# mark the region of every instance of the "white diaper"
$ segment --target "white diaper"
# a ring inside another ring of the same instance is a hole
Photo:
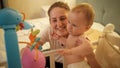
[[[73,63],[68,65],[67,68],[91,68],[87,62],[88,61],[83,61],[81,62]]]

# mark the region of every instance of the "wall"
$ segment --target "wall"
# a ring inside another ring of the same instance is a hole
[[[55,0],[58,1],[62,1],[68,4],[70,8],[74,7],[76,4],[76,0]]]
[[[95,10],[95,21],[99,22],[105,25],[109,23],[111,23],[115,25],[115,29],[120,35],[120,7],[119,9],[120,4],[120,0],[113,0],[115,1],[111,0],[77,0],[77,4],[83,2],[87,2],[93,5],[93,6]]]
[[[42,10],[41,6],[45,5],[49,5],[53,3],[55,0],[8,0],[6,1],[7,5],[6,3],[7,7],[13,8],[21,12],[24,12],[26,14],[26,18],[29,19],[37,18],[42,17],[42,13],[41,15],[42,11]]]

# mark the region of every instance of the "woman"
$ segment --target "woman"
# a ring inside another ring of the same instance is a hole
[[[50,23],[50,27],[48,27],[43,33],[42,31],[40,38],[41,36],[41,40],[37,43],[37,45],[41,45],[47,42],[51,43],[50,44],[50,48],[53,49],[62,48],[65,46],[57,41],[58,40],[53,39],[53,35],[56,36],[62,36],[67,38],[68,34],[67,30],[66,30],[68,19],[67,21],[67,16],[70,9],[68,5],[66,3],[62,2],[56,2],[52,4],[49,9],[48,12],[49,19]],[[62,68],[62,64],[58,63],[61,62],[62,62],[62,58],[58,55],[56,55],[55,61],[56,59],[56,63],[55,63],[57,67],[55,68],[58,68],[60,65],[60,68]],[[45,59],[47,59],[47,63],[46,66],[49,66],[48,63],[49,65],[48,58]]]

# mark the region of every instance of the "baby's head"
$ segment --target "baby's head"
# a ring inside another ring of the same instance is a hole
[[[71,14],[73,14],[77,15],[78,19],[77,17],[78,21],[82,21],[79,19],[81,16],[81,14],[83,14],[86,21],[86,25],[92,25],[93,24],[94,16],[94,10],[92,6],[93,5],[91,5],[87,3],[81,3],[77,5],[71,10]],[[83,23],[85,23],[84,21]]]
[[[90,28],[93,23],[94,17],[94,11],[91,5],[87,3],[82,3],[77,5],[73,8],[72,8],[69,14],[68,19],[69,20],[68,27],[68,33],[70,29],[70,31],[73,30],[74,30],[74,33],[80,32],[76,35],[82,34],[87,30]]]

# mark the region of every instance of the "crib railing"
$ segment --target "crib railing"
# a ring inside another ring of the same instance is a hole
[[[49,56],[50,58],[50,68],[55,68],[55,55],[57,52],[58,51],[62,49],[57,49],[53,50],[45,51],[43,52],[46,57]],[[63,68],[67,67],[66,66],[63,61]]]

